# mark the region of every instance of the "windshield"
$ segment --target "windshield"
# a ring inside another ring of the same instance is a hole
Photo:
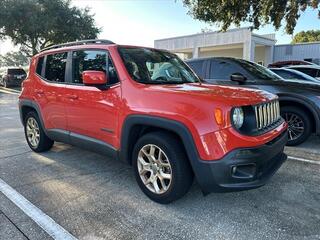
[[[270,70],[258,64],[251,62],[239,59],[238,61],[239,65],[240,65],[250,73],[255,79],[260,80],[283,80],[281,77],[274,73]]]
[[[119,52],[125,64],[127,70],[131,77],[136,81],[141,83],[158,84],[169,84],[190,83],[199,82],[198,77],[191,71],[187,65],[174,54],[164,51],[153,49],[133,47],[119,47]]]
[[[285,79],[294,80],[301,80],[314,81],[318,81],[317,79],[310,76],[301,72],[295,70],[289,69],[273,69],[271,70],[280,76]]]

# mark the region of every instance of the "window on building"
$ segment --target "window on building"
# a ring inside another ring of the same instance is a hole
[[[65,52],[63,53],[58,53],[50,55],[47,55],[46,61],[45,78],[50,81],[57,82],[65,82],[65,74],[67,57],[67,53]]]
[[[289,45],[285,47],[285,54],[288,55],[292,55],[293,49],[292,45]]]

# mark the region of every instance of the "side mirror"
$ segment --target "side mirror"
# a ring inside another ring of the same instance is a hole
[[[83,84],[88,85],[104,85],[108,84],[108,80],[106,75],[105,72],[99,71],[87,70],[89,71],[84,71],[82,74]]]
[[[248,79],[240,73],[235,73],[230,76],[230,80],[235,81],[239,83],[243,83]]]

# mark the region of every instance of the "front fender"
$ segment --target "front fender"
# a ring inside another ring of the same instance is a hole
[[[141,115],[135,114],[127,117],[124,121],[121,133],[121,139],[120,148],[121,150],[120,155],[120,159],[129,162],[131,158],[130,153],[130,133],[134,126],[139,125],[151,127],[155,127],[160,128],[176,133],[182,140],[188,156],[190,160],[193,159],[198,159],[199,155],[193,138],[191,133],[187,127],[183,124],[177,121],[155,116]]]
[[[292,94],[278,94],[280,103],[286,101],[294,103],[297,103],[303,106],[311,112],[313,117],[315,121],[315,126],[316,134],[319,135],[320,135],[320,109],[315,103],[311,101],[306,97],[302,96],[298,94],[290,93]]]

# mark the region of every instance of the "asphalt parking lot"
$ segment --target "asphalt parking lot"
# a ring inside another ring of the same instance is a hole
[[[32,152],[27,145],[19,117],[17,102],[18,95],[14,92],[0,89],[0,179],[28,200],[67,232],[76,238],[83,239],[238,239],[320,239],[320,142],[318,137],[312,137],[309,141],[298,148],[287,148],[287,152],[292,158],[287,161],[267,185],[258,189],[242,192],[218,194],[214,193],[204,197],[196,183],[184,198],[169,205],[160,205],[149,200],[140,190],[135,181],[131,167],[103,156],[64,144],[56,143],[51,151],[39,154]],[[0,191],[0,239],[51,239],[50,235]]]

